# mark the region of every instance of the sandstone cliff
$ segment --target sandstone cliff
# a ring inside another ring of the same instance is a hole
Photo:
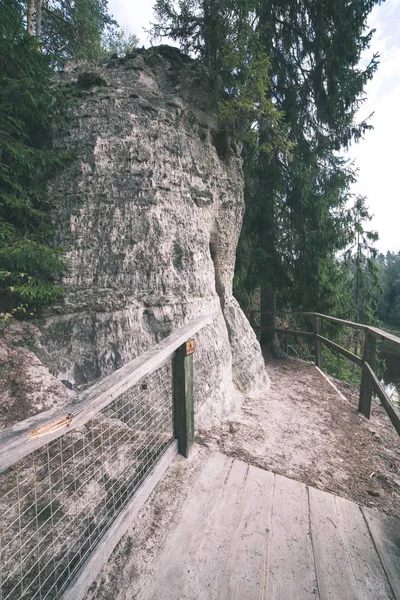
[[[58,378],[73,387],[93,382],[145,351],[178,327],[200,315],[213,313],[213,323],[199,335],[196,353],[197,425],[234,407],[237,389],[247,392],[267,381],[262,358],[255,336],[232,294],[232,284],[236,248],[244,212],[242,165],[240,147],[219,135],[201,84],[201,74],[190,59],[167,47],[134,53],[122,60],[111,60],[97,67],[81,66],[71,68],[58,75],[58,84],[65,87],[71,103],[57,132],[58,149],[74,153],[72,161],[50,185],[56,208],[57,243],[68,248],[69,271],[64,282],[67,291],[63,304],[52,308],[38,324],[41,333],[36,344],[36,352]]]

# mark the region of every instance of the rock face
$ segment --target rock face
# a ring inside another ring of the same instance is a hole
[[[267,382],[262,356],[255,336],[232,294],[232,283],[236,249],[244,212],[242,163],[239,146],[219,135],[201,85],[201,73],[192,61],[169,47],[159,47],[94,67],[76,67],[59,74],[59,85],[64,86],[72,102],[57,133],[59,149],[74,153],[72,161],[50,185],[56,208],[57,243],[68,248],[69,270],[64,282],[67,292],[62,306],[53,307],[38,326],[41,332],[37,353],[59,378],[75,386],[93,382],[149,349],[180,326],[201,315],[213,314],[213,323],[197,336],[195,360],[196,378],[196,425],[235,407],[237,396],[235,390],[248,391]]]
[[[30,348],[39,334],[39,330],[30,322],[13,321],[8,323],[2,322],[0,329],[0,430],[32,416],[37,413],[66,404],[74,399],[76,394],[65,386],[55,377],[48,370]]]

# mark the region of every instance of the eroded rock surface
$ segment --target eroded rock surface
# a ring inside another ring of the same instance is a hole
[[[36,338],[40,333],[37,327],[30,323],[17,321],[3,323],[0,332],[0,430],[45,410],[64,405],[73,400],[76,394],[57,379],[32,351]]]
[[[201,315],[213,314],[213,323],[198,335],[196,350],[196,420],[200,423],[234,408],[238,390],[245,391],[267,382],[262,356],[255,336],[232,294],[232,283],[236,249],[244,210],[242,164],[239,146],[219,134],[203,88],[199,68],[189,59],[166,46],[148,51],[137,52],[122,60],[114,60],[96,67],[78,66],[59,74],[59,85],[64,86],[72,102],[57,133],[58,148],[73,153],[73,160],[50,185],[56,207],[57,243],[68,248],[69,272],[64,282],[67,292],[63,304],[52,309],[38,325],[41,333],[35,351],[59,378],[76,387],[94,382],[150,348],[180,326]]]

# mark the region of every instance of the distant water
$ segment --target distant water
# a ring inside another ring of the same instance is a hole
[[[385,386],[387,392],[393,401],[400,403],[400,352],[397,354],[392,353],[389,348],[385,347],[386,348],[381,347],[380,358],[385,360],[386,365],[386,369],[383,375],[382,380]]]

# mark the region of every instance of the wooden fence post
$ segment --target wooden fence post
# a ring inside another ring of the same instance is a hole
[[[187,458],[190,454],[190,450],[194,442],[194,415],[193,392],[193,364],[194,340],[190,340],[177,349],[173,361],[173,386],[174,408],[175,436],[178,441],[178,452]]]
[[[315,363],[317,367],[322,368],[322,349],[320,340],[317,337],[317,335],[321,335],[321,318],[314,314],[313,315],[313,323],[314,339],[315,359]]]
[[[373,383],[367,368],[363,365],[360,390],[359,405],[358,409],[366,418],[370,418],[372,395],[373,387]],[[377,344],[376,337],[367,331],[365,333],[363,357],[363,363],[368,363],[372,370],[375,371],[376,367],[376,350]]]

